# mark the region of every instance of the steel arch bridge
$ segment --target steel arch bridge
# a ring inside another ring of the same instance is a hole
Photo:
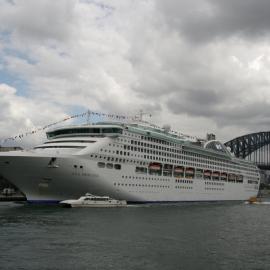
[[[251,161],[255,162],[260,169],[266,169],[264,170],[270,169],[270,131],[266,132],[261,132],[249,134],[244,135],[231,140],[225,143],[225,146],[230,147],[232,153],[237,157],[247,159]]]

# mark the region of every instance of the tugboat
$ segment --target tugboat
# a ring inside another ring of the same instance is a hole
[[[61,205],[65,207],[125,207],[127,206],[127,202],[124,200],[118,200],[111,198],[108,196],[98,196],[88,193],[86,193],[85,196],[83,196],[76,200],[65,200],[60,202],[60,206]]]
[[[249,204],[262,205],[270,205],[270,201],[262,201],[261,198],[258,198],[254,196],[255,197],[250,197],[248,201],[245,202],[245,204]]]

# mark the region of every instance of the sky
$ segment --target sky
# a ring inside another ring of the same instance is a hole
[[[58,121],[70,115],[83,112],[87,110],[124,115],[135,115],[140,110],[153,115],[144,119],[161,126],[169,124],[173,130],[203,138],[208,133],[213,133],[223,142],[251,132],[269,131],[270,107],[270,0],[108,0],[104,1],[100,0],[0,0],[0,140]],[[36,135],[23,140],[27,144],[36,144],[44,135]],[[23,139],[12,143],[20,144]]]

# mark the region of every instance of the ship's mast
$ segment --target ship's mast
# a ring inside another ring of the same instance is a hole
[[[147,116],[151,117],[151,114],[143,112],[143,110],[140,110],[138,116],[138,120],[141,122],[143,122],[143,116],[145,115],[149,115]]]
[[[87,112],[87,122],[88,126],[90,123],[91,125],[90,120],[91,113],[89,109]]]

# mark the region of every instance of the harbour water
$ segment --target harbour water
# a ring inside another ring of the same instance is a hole
[[[67,209],[56,206],[44,206],[22,205],[9,202],[1,202],[0,207],[0,269],[40,269],[156,269],[225,269],[270,269],[270,205],[246,205],[242,202],[226,203],[194,203],[190,204],[134,206],[123,208],[95,208]]]

